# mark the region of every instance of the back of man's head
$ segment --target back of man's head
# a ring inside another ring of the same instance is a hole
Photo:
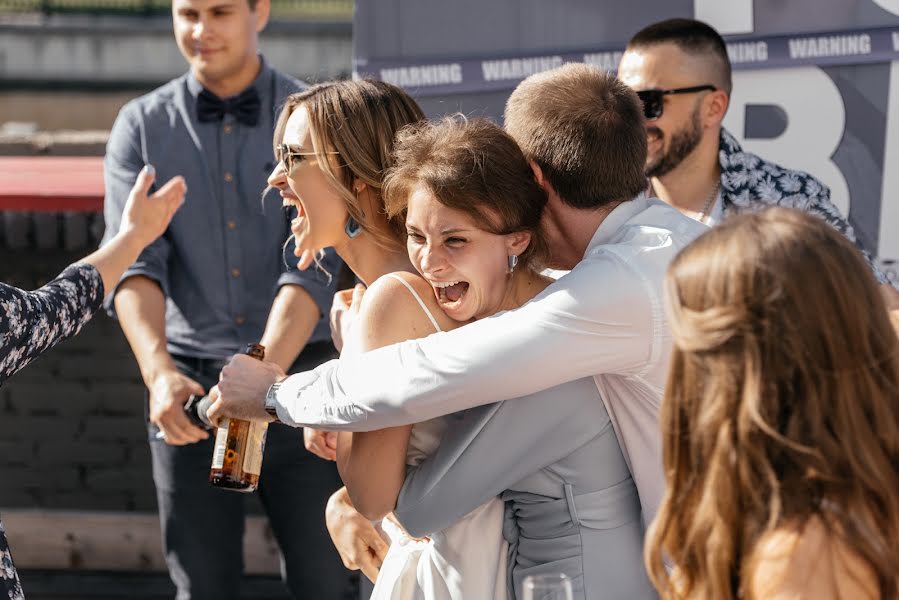
[[[666,43],[672,43],[685,53],[694,57],[708,59],[708,75],[716,86],[730,95],[732,87],[731,74],[731,66],[724,40],[716,30],[703,22],[690,19],[676,18],[662,21],[649,25],[635,34],[627,44],[626,51],[645,48]]]
[[[627,200],[645,190],[647,184],[643,170],[646,160],[647,145],[641,104],[633,91],[605,71],[583,64],[571,63],[556,69],[530,76],[518,85],[507,102],[505,112],[505,128],[519,144],[527,157],[539,166],[544,176],[565,203],[576,208],[598,208],[616,200]]]

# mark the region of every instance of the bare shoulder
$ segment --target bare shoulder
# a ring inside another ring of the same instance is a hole
[[[407,285],[413,289],[440,325],[441,331],[451,329],[459,325],[451,320],[439,309],[430,286],[422,278],[410,273],[399,272],[382,276],[369,286],[363,297],[357,322],[358,332],[363,351],[403,341],[427,336],[436,332],[433,324]]]
[[[749,558],[744,578],[748,585],[746,597],[750,599],[795,600],[808,598],[819,600],[860,599],[875,599],[879,597],[876,575],[862,558],[826,527],[818,517],[812,517],[802,529],[792,526],[785,526],[767,533],[758,541]]]

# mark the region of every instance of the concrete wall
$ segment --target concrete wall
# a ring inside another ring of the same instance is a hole
[[[0,25],[0,127],[7,122],[32,123],[40,130],[109,130],[122,104],[185,72],[186,65],[175,44],[169,18],[68,18],[64,20]],[[270,64],[283,71],[310,82],[347,77],[351,74],[352,28],[350,23],[271,23],[260,39],[262,50]]]
[[[86,84],[92,87],[159,84],[185,71],[185,63],[174,42],[170,18],[105,18],[77,19],[73,17],[62,21],[0,26],[0,79],[7,88],[22,84],[45,86]],[[348,75],[351,71],[351,25],[347,23],[272,23],[263,34],[261,40],[262,50],[272,65],[288,73],[310,80],[319,80]]]
[[[152,89],[152,84],[143,88],[123,91],[27,90],[0,91],[0,125],[11,122],[32,124],[36,131],[48,131],[69,130],[83,132],[87,130],[109,132],[120,109],[128,101]],[[24,146],[13,150],[6,139],[12,134],[7,131],[0,134],[0,154],[30,155],[35,152]],[[77,155],[95,155],[99,152],[92,148],[88,151],[78,150]],[[33,142],[34,135],[20,135],[22,142]],[[99,155],[104,154],[101,145]],[[66,149],[72,149],[70,143]]]

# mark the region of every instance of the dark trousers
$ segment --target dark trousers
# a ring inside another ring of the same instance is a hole
[[[201,442],[185,446],[171,446],[156,438],[157,427],[148,423],[148,429],[165,554],[171,577],[177,588],[177,600],[225,600],[239,598],[240,580],[243,572],[244,494],[215,488],[207,482],[215,436]],[[345,569],[329,537],[324,520],[324,509],[329,496],[342,485],[334,463],[319,458],[304,449],[302,430],[273,423],[268,431],[258,494],[282,553],[282,577],[295,599],[340,600],[356,597],[357,577]],[[215,360],[173,357],[179,369],[207,389],[216,383],[223,363]]]

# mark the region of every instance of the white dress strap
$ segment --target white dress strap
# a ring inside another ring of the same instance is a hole
[[[418,293],[410,284],[397,274],[393,273],[390,273],[386,275],[400,282],[406,287],[416,300],[431,322],[437,332],[441,332],[442,330],[431,312]]]

